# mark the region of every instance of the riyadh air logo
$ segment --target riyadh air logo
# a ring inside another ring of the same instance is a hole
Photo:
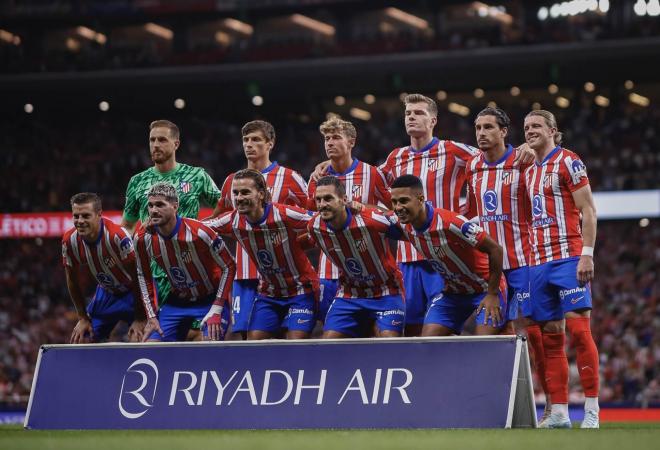
[[[542,197],[540,194],[536,194],[533,198],[533,202],[532,209],[533,215],[538,218],[542,216],[543,212],[543,206]]]
[[[346,258],[345,263],[346,268],[350,274],[357,276],[362,274],[362,269],[361,265],[357,259],[348,257],[350,258]]]
[[[128,368],[123,378],[118,402],[118,406],[121,414],[128,419],[137,419],[143,416],[153,405],[157,387],[159,373],[156,364],[151,360],[144,357],[133,362]]]
[[[269,268],[273,266],[273,258],[271,254],[267,251],[265,250],[260,250],[257,252],[257,256],[261,265],[264,267]]]
[[[492,190],[487,190],[483,196],[483,200],[484,206],[487,212],[492,213],[496,211],[498,206],[498,198],[496,192]]]

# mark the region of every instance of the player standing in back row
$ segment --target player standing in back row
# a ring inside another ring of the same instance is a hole
[[[276,141],[275,129],[268,121],[256,120],[247,123],[241,128],[243,148],[247,162],[247,168],[259,171],[264,178],[273,203],[297,206],[304,208],[307,198],[307,186],[304,180],[298,173],[271,160],[270,156]],[[256,264],[250,259],[246,250],[237,243],[236,248],[236,255],[237,273],[232,289],[232,332],[239,333],[244,340],[247,336],[248,324],[253,303],[257,295],[258,281],[258,270]],[[234,210],[231,189],[235,173],[231,173],[225,180],[222,186],[221,196],[210,220],[223,213]]]
[[[178,214],[182,217],[197,219],[201,203],[211,207],[215,206],[220,196],[220,192],[209,174],[202,168],[176,162],[176,153],[180,145],[180,132],[178,126],[167,120],[155,120],[149,125],[149,149],[154,166],[147,169],[133,176],[128,183],[123,214],[122,226],[126,228],[130,234],[134,234],[138,220],[144,224],[148,218],[147,195],[152,185],[161,182],[168,182],[176,188],[179,198]],[[152,263],[152,273],[157,287],[159,303],[168,296],[171,287],[167,280],[167,276],[156,264]]]
[[[536,162],[524,172],[532,212],[530,277],[533,318],[542,326],[546,376],[552,406],[550,416],[539,425],[545,428],[569,428],[571,424],[568,414],[568,364],[565,352],[565,326],[571,337],[571,344],[576,348],[578,369],[585,395],[585,417],[581,428],[599,428],[598,390],[599,386],[599,364],[598,351],[590,331],[590,313],[592,306],[590,283],[594,276],[593,255],[597,224],[596,213],[585,165],[575,153],[560,146],[562,137],[553,114],[547,111],[531,111],[524,120],[525,139],[536,154]]]

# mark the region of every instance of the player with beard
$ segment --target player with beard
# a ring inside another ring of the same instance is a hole
[[[147,194],[150,227],[139,229],[135,239],[138,278],[142,300],[148,319],[144,332],[144,341],[183,341],[193,321],[200,321],[205,335],[212,340],[222,340],[229,324],[229,312],[226,305],[235,271],[235,263],[223,241],[211,228],[196,220],[178,216],[178,195],[175,187],[168,183],[155,183]],[[158,313],[155,308],[153,286],[151,282],[151,262],[157,264],[168,276],[172,289]]]
[[[252,169],[244,169],[235,173],[232,183],[232,198],[237,209],[205,222],[220,234],[234,237],[255,264],[261,276],[257,291],[257,296],[248,315],[248,340],[270,339],[279,335],[282,329],[286,329],[286,339],[308,338],[315,324],[315,314],[319,284],[316,273],[297,239],[306,229],[307,223],[311,219],[306,210],[293,206],[272,203],[264,177],[260,172]]]
[[[182,217],[197,219],[202,203],[210,207],[215,206],[220,196],[220,192],[209,174],[202,168],[177,162],[176,155],[180,145],[180,132],[178,126],[167,120],[156,120],[149,125],[149,148],[153,166],[133,176],[129,181],[126,192],[126,199],[123,214],[122,226],[126,228],[133,235],[138,221],[145,223],[149,217],[148,210],[148,200],[146,194],[153,185],[160,182],[168,182],[176,188],[179,198],[178,214]],[[152,264],[152,272],[157,289],[156,294],[159,300],[166,299],[171,289],[167,276],[156,264]],[[191,332],[191,339],[200,338],[199,333]],[[197,324],[193,324],[193,328],[197,328]]]
[[[403,279],[386,239],[401,239],[401,231],[385,214],[373,209],[364,209],[359,213],[353,213],[348,207],[348,198],[343,184],[336,176],[326,176],[317,181],[315,193],[316,208],[318,212],[307,225],[308,239],[323,251],[339,270],[338,289],[329,309],[325,322],[323,338],[367,337],[371,335],[375,321],[376,337],[397,337],[402,335],[405,321],[405,305],[403,297]]]
[[[74,304],[79,319],[72,333],[70,343],[77,344],[89,340],[99,342],[106,340],[120,320],[130,324],[128,335],[129,341],[138,342],[142,339],[142,333],[145,323],[144,313],[138,301],[140,297],[136,274],[135,255],[132,241],[124,229],[102,215],[102,205],[100,197],[93,193],[80,193],[73,196],[70,201],[72,209],[74,228],[65,233],[62,240],[62,252],[68,290]],[[93,299],[86,309],[81,287],[80,272],[85,268],[98,283]]]
[[[271,202],[296,206],[304,208],[307,198],[307,186],[303,178],[296,172],[270,159],[276,140],[275,128],[268,122],[260,120],[248,122],[241,129],[243,146],[248,168],[259,171],[265,179],[271,198]],[[232,331],[240,335],[243,339],[247,338],[248,322],[253,303],[257,295],[258,279],[258,272],[256,264],[250,259],[246,250],[237,243],[236,250],[237,273],[232,288]],[[231,191],[234,174],[232,172],[225,180],[222,186],[221,195],[211,219],[234,209]]]

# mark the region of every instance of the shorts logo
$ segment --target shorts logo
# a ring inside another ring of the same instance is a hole
[[[568,296],[575,295],[573,294],[586,293],[588,288],[584,287],[575,287],[577,288],[560,290],[559,292],[559,296],[561,300],[563,300]],[[571,300],[572,303],[576,303],[584,297],[584,295],[581,295],[583,296],[577,298],[574,302]]]
[[[483,199],[484,207],[486,211],[491,213],[496,211],[498,206],[498,198],[497,193],[493,190],[487,190],[483,195]]]
[[[542,197],[540,194],[536,194],[533,198],[533,202],[532,209],[533,215],[538,218],[542,216],[543,212],[543,204]]]
[[[297,323],[300,324],[304,324],[310,322],[311,319],[297,319]]]
[[[144,415],[153,405],[155,397],[159,374],[158,368],[152,360],[146,358],[142,358],[133,362],[128,368],[123,378],[118,401],[119,412],[125,417],[129,419],[137,419]],[[135,375],[139,375],[140,382],[138,387],[133,390],[129,390],[137,385],[136,380],[138,379]]]
[[[432,268],[437,272],[444,275],[446,272],[445,268],[444,267],[441,262],[434,260],[429,261],[429,262]]]
[[[354,199],[359,201],[361,199],[363,190],[361,184],[353,184],[353,185],[351,189],[351,194],[353,198]]]
[[[133,251],[133,244],[132,240],[128,237],[124,237],[120,242],[120,258],[121,260],[125,260],[128,255]]]
[[[346,258],[345,263],[346,268],[349,273],[353,275],[361,275],[362,273],[362,267],[358,260],[354,258]]]
[[[516,295],[516,299],[520,302],[521,302],[530,298],[530,294],[529,292],[525,292],[523,293],[517,292]]]
[[[394,326],[398,326],[402,325],[403,321],[392,320],[391,323]]]
[[[257,252],[257,256],[260,263],[263,267],[269,268],[273,266],[274,260],[272,255],[266,250],[260,250]]]

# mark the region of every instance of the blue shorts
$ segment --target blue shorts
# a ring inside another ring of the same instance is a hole
[[[405,296],[406,323],[410,325],[416,325],[424,323],[426,313],[431,302],[434,298],[441,294],[444,288],[444,280],[441,274],[434,270],[428,261],[424,260],[408,263],[399,263],[399,267],[402,273],[404,282]]]
[[[486,294],[485,292],[477,294],[460,294],[444,293],[433,299],[425,318],[424,324],[440,324],[454,331],[455,333],[460,334],[466,320],[470,317]],[[477,325],[482,325],[484,319],[485,313],[483,310],[478,312],[475,321]],[[503,314],[506,310],[506,302],[503,294],[499,291],[500,307]],[[495,326],[502,328],[505,323],[505,319]],[[489,319],[487,324],[493,326],[492,319]]]
[[[336,331],[354,337],[360,337],[371,336],[371,325],[374,320],[379,331],[390,330],[402,333],[405,323],[405,307],[403,298],[399,295],[391,295],[378,298],[353,299],[335,298],[327,314],[324,331]]]
[[[259,280],[255,279],[245,279],[241,280],[234,280],[232,288],[232,332],[243,332],[247,331],[250,316],[255,299],[257,295],[257,289]]]
[[[592,302],[590,285],[581,286],[577,279],[577,265],[580,257],[574,257],[546,263],[530,267],[530,275],[531,295],[533,311],[533,320],[540,322],[552,320],[561,320],[567,312],[583,309],[592,309]]]
[[[529,267],[525,266],[514,269],[506,270],[503,272],[506,279],[508,291],[507,294],[507,309],[506,320],[510,322],[519,318],[528,317],[532,317],[532,307],[530,299]]]
[[[258,294],[254,304],[248,327],[249,331],[258,330],[272,333],[276,333],[284,328],[290,330],[309,332],[311,333],[315,325],[315,301],[314,294],[309,293],[285,298],[276,298],[268,297]]]
[[[321,322],[325,322],[328,311],[336,295],[338,287],[338,281],[335,279],[320,279],[320,298],[318,314],[318,318]]]
[[[165,336],[161,336],[157,331],[152,332],[148,339],[168,342],[185,341],[187,335],[192,323],[196,321],[201,321],[209,311],[215,297],[214,295],[193,302],[183,299],[179,299],[170,294],[160,309],[158,315],[159,324]],[[221,322],[224,336],[228,328],[230,317],[229,308],[225,306],[221,316]],[[207,326],[202,329],[204,337],[208,336]]]
[[[119,321],[124,321],[130,324],[133,322],[135,305],[134,298],[131,292],[124,294],[115,295],[98,285],[96,289],[94,297],[88,305],[86,309],[91,319],[94,336],[94,341],[102,341],[107,339],[112,331]]]

